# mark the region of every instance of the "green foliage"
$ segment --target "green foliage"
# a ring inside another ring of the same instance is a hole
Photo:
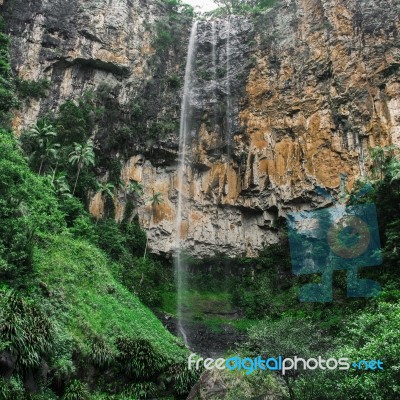
[[[181,86],[181,80],[178,75],[174,74],[168,77],[168,83],[170,88],[173,89],[179,89]]]
[[[17,147],[15,140],[10,134],[0,131],[0,264],[0,276],[6,280],[12,280],[14,284],[18,284],[17,278],[23,276],[32,270],[32,252],[36,238],[45,232],[56,232],[61,230],[64,226],[63,218],[52,190],[50,182],[46,179],[37,176],[29,170]]]
[[[174,38],[171,31],[169,26],[166,22],[162,21],[158,21],[156,24],[156,38],[154,42],[155,47],[159,50],[165,50],[169,48],[173,43],[174,42]]]
[[[15,95],[14,84],[9,55],[9,37],[4,33],[3,20],[1,16],[0,25],[1,23],[0,32],[0,128],[8,127],[9,123],[9,117],[8,112],[13,108],[18,106],[18,102]]]
[[[85,144],[74,143],[74,149],[69,155],[69,161],[71,165],[77,165],[77,173],[73,191],[72,194],[73,196],[75,193],[79,177],[81,172],[84,167],[93,166],[95,163],[94,145],[92,140],[90,138]]]
[[[168,7],[169,14],[166,18],[158,20],[155,24],[155,36],[153,44],[157,51],[161,53],[169,51],[169,50],[175,43],[176,34],[178,29],[189,20],[191,20],[195,15],[194,8],[180,0],[164,0]]]
[[[88,140],[92,133],[94,125],[94,118],[97,111],[90,96],[87,95],[74,101],[72,100],[68,100],[60,106],[59,112],[55,119],[55,123],[54,124],[57,130],[59,139],[59,143],[66,146],[70,146],[74,143],[83,143]]]
[[[249,330],[249,337],[244,346],[243,353],[250,357],[256,357],[260,354],[266,354],[272,357],[277,357],[280,355],[285,358],[292,358],[296,356],[305,359],[313,357],[317,354],[323,354],[327,351],[329,343],[324,337],[321,331],[316,324],[307,319],[296,319],[292,317],[287,317],[275,321],[270,319],[267,319],[257,324]],[[287,387],[290,399],[295,399],[295,385],[299,377],[307,373],[307,371],[296,370],[291,370],[286,372],[282,377]]]
[[[125,336],[117,339],[117,347],[119,351],[119,358],[122,368],[126,369],[131,377],[137,380],[142,381],[158,375],[166,366],[167,364],[163,354],[158,352],[154,347],[151,342],[146,339],[142,339],[130,338]]]
[[[199,376],[202,371],[190,370],[187,368],[187,364],[186,360],[183,362],[173,364],[168,368],[166,372],[167,378],[166,377],[167,382],[172,384],[175,389],[175,391],[178,395],[182,396],[191,391],[190,390],[195,384],[199,378]]]
[[[98,221],[96,226],[96,230],[98,237],[97,243],[99,247],[107,252],[107,254],[115,260],[123,262],[128,260],[128,265],[132,255],[133,256],[138,256],[143,254],[146,239],[144,233],[136,221],[129,223],[119,224],[112,219],[105,219]]]
[[[112,199],[113,199],[116,188],[115,187],[112,183],[106,182],[101,183],[97,182],[97,190],[102,196],[106,196]]]
[[[164,0],[164,2],[168,5],[171,17],[172,16],[181,15],[185,17],[194,18],[195,14],[193,7],[181,0]]]
[[[219,8],[206,14],[206,15],[210,16],[219,17],[224,17],[230,15],[240,15],[257,14],[275,6],[278,0],[216,0],[215,2],[219,7]]]
[[[66,392],[63,397],[62,399],[65,400],[90,400],[90,394],[86,384],[83,383],[77,380],[73,380],[68,386]]]
[[[41,119],[28,131],[23,133],[20,140],[22,149],[29,159],[29,163],[32,168],[40,173],[49,175],[59,197],[67,197],[75,194],[79,197],[84,199],[90,189],[94,189],[96,180],[92,167],[95,160],[93,141],[90,139],[97,110],[95,106],[91,95],[89,93],[75,101],[68,100],[61,106],[57,115],[50,115]]]
[[[97,222],[95,227],[96,233],[96,242],[99,247],[106,251],[109,256],[119,263],[120,267],[116,273],[119,278],[130,291],[141,299],[144,304],[151,307],[159,307],[162,301],[160,288],[162,287],[162,283],[167,279],[164,272],[164,266],[151,258],[142,258],[146,244],[146,236],[136,220],[119,224],[112,219],[104,219]]]
[[[338,358],[345,357],[353,361],[379,359],[384,362],[384,372],[362,371],[353,370],[346,372],[344,376],[342,371],[327,371],[315,373],[301,379],[298,383],[296,388],[297,398],[307,400],[318,398],[326,400],[333,400],[339,398],[345,398],[351,400],[367,399],[390,400],[398,399],[398,395],[400,391],[398,361],[400,354],[400,347],[398,343],[398,332],[400,328],[400,303],[392,304],[384,302],[379,302],[374,306],[370,307],[356,314],[343,325],[343,331],[334,341],[336,348],[329,356]]]
[[[167,369],[170,364],[184,356],[185,352],[176,345],[176,339],[166,331],[158,319],[111,274],[110,267],[119,270],[117,266],[112,267],[104,254],[92,245],[84,241],[73,240],[68,235],[63,236],[48,238],[46,248],[35,250],[35,261],[40,279],[52,294],[50,300],[54,307],[58,308],[61,301],[63,311],[57,317],[58,323],[67,338],[65,344],[72,340],[75,357],[88,361],[99,368],[109,368],[110,373],[114,371],[109,377],[108,388],[115,391],[120,391],[122,387],[119,382],[122,378],[138,379],[144,376],[151,381]],[[60,355],[63,360],[65,374],[69,373],[68,354]]]
[[[39,367],[41,360],[52,350],[53,332],[52,322],[38,304],[35,304],[35,299],[24,296],[19,293],[9,289],[4,289],[0,291],[0,339],[3,349],[17,356],[17,368],[21,370],[28,370]]]
[[[150,126],[149,132],[149,136],[153,139],[164,139],[168,136],[166,135],[176,132],[179,128],[176,121],[174,121],[171,119],[167,119],[165,120],[161,120],[153,122]]]
[[[162,303],[162,298],[160,289],[165,278],[163,272],[163,266],[159,263],[148,258],[139,257],[132,260],[132,264],[125,267],[122,273],[122,280],[129,290],[141,299],[142,302],[148,306],[154,308],[160,307]]]
[[[0,377],[0,400],[24,400],[24,393],[25,393],[23,385],[19,378],[15,378],[7,379]]]
[[[288,242],[283,239],[281,243],[266,247],[260,254],[258,259],[249,261],[246,267],[246,259],[241,262],[246,268],[243,273],[236,276],[232,284],[233,304],[239,307],[245,314],[247,318],[253,319],[262,318],[267,316],[280,315],[283,309],[297,302],[295,290],[290,290],[293,283],[293,276],[291,272],[290,256]]]
[[[375,147],[370,149],[369,159],[372,165],[371,171],[372,175],[372,179],[376,181],[381,180],[382,181],[385,175],[391,175],[392,179],[396,180],[396,176],[399,170],[398,160],[395,156],[396,151],[398,154],[398,149],[394,146],[388,146],[386,147]]]
[[[154,193],[152,196],[147,199],[147,203],[148,202],[153,206],[155,206],[163,204],[164,202],[162,195],[162,193],[158,192],[159,193]]]
[[[156,398],[156,397],[159,393],[159,387],[153,382],[141,382],[134,384],[130,385],[126,390],[125,388],[124,394],[130,399],[149,399]]]
[[[23,141],[25,148],[30,154],[30,165],[39,165],[38,170],[39,175],[40,175],[47,160],[54,161],[57,159],[60,145],[54,141],[57,135],[53,126],[45,119],[40,119],[24,136]]]
[[[95,366],[101,367],[106,367],[112,365],[116,358],[117,354],[114,348],[111,347],[104,338],[100,336],[95,336],[92,340],[90,355],[91,360]]]
[[[45,97],[51,85],[50,81],[46,79],[41,79],[36,81],[30,80],[16,79],[16,86],[17,92],[20,98],[24,99],[29,98],[39,99]]]
[[[162,267],[151,259],[142,260],[146,238],[137,221],[118,224],[111,220],[94,222],[77,198],[71,196],[63,185],[67,185],[64,171],[57,174],[56,169],[65,162],[65,154],[57,161],[52,174],[45,177],[38,176],[30,170],[13,136],[5,132],[0,132],[0,260],[2,285],[0,289],[0,351],[15,355],[17,364],[11,379],[1,382],[0,398],[26,399],[28,395],[19,380],[32,373],[36,378],[42,371],[43,365],[48,365],[53,384],[65,399],[91,399],[92,395],[84,382],[86,371],[81,365],[90,365],[93,371],[108,371],[96,384],[96,390],[115,393],[104,398],[131,399],[139,392],[141,398],[156,397],[165,392],[174,393],[168,370],[169,366],[183,360],[187,351],[179,347],[176,339],[166,331],[159,321],[121,282],[124,275],[132,279],[130,290],[139,282],[134,278],[143,275],[143,283],[137,291],[149,303],[156,303],[154,294]],[[45,120],[30,138],[38,143],[54,137],[52,126]],[[37,380],[41,392],[28,396],[33,400],[54,399],[55,395]],[[126,190],[140,196],[143,188],[136,182],[131,182]],[[74,164],[82,163],[81,150],[69,155]],[[127,379],[130,383],[130,395],[123,396]],[[107,184],[101,190],[112,192],[114,188]],[[145,385],[141,380],[144,375],[148,381]],[[100,246],[109,254],[105,253],[96,246]]]
[[[244,371],[230,371],[225,370],[218,372],[218,377],[222,381],[226,391],[224,398],[226,400],[251,399],[287,399],[287,392],[281,384],[281,383],[277,381],[269,374],[267,374],[263,371],[257,371],[247,376]]]
[[[130,105],[132,115],[134,119],[138,119],[142,116],[143,112],[143,109],[141,104],[137,102],[133,101]]]

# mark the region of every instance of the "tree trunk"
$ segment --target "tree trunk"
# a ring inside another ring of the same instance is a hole
[[[44,157],[41,157],[41,161],[39,169],[39,175],[41,175],[42,167],[43,167]]]
[[[56,173],[58,166],[58,162],[57,160],[55,168],[53,172],[52,181],[52,185],[54,182]]]
[[[144,260],[146,257],[148,245],[148,241],[149,239],[147,234],[146,237],[146,244],[145,248],[144,257],[143,256]],[[151,227],[151,219],[150,221],[149,228]]]
[[[148,236],[146,235],[147,236],[146,239],[146,244],[145,248],[144,257],[143,256],[144,260],[146,257],[148,245]]]
[[[77,185],[81,169],[81,168],[79,165],[77,175],[73,191],[72,195],[76,194],[75,193],[75,192]]]

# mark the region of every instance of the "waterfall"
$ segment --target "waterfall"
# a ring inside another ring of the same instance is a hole
[[[217,120],[217,105],[218,101],[217,94],[217,58],[216,49],[217,43],[216,22],[212,21],[211,29],[212,31],[212,65],[213,71],[212,69],[213,77],[213,109],[214,107],[213,125],[214,131],[216,130]]]
[[[188,141],[190,136],[191,120],[191,108],[193,76],[197,39],[197,27],[198,23],[196,20],[192,27],[190,36],[185,73],[184,88],[181,110],[179,146],[179,163],[177,177],[177,182],[178,198],[176,220],[176,250],[177,252],[175,262],[175,276],[177,287],[177,303],[178,329],[187,346],[189,345],[186,330],[183,324],[183,317],[182,313],[183,301],[183,294],[187,287],[187,283],[185,275],[186,267],[181,253],[182,247],[181,238],[185,196],[183,192],[184,187],[185,171],[188,166],[186,163],[186,156]]]
[[[231,45],[231,16],[229,16],[227,22],[227,30],[226,53],[226,113],[226,132],[227,154],[227,160],[229,164],[231,155],[231,142],[232,120],[232,113],[231,84],[231,73],[230,69]]]

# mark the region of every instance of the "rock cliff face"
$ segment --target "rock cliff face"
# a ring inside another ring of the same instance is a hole
[[[105,82],[110,85],[119,89],[118,97],[122,105],[150,76],[148,61],[154,51],[151,46],[151,31],[145,28],[147,24],[151,25],[160,14],[160,9],[146,2],[117,0],[109,1],[28,1],[5,1],[4,12],[9,24],[9,32],[13,38],[12,47],[13,66],[19,78],[32,80],[47,78],[53,83],[51,92],[47,99],[29,102],[22,111],[15,116],[15,128],[20,129],[34,123],[41,112],[54,109],[67,98],[73,98]]]
[[[400,144],[400,72],[399,3],[395,0],[281,0],[275,8],[255,18],[233,17],[229,20],[205,21],[199,23],[193,105],[193,138],[190,143],[191,167],[187,172],[185,223],[181,232],[191,253],[198,257],[221,251],[232,256],[242,254],[255,255],[264,245],[277,241],[279,220],[289,211],[326,205],[329,201],[317,195],[315,188],[323,188],[335,196],[340,186],[340,174],[347,174],[347,188],[351,188],[357,178],[369,173],[368,148],[380,145]],[[174,35],[175,40],[157,49],[157,29],[168,15],[168,9],[158,2],[140,0],[84,1],[15,1],[5,1],[3,11],[9,20],[9,31],[13,38],[12,56],[15,72],[23,79],[47,78],[53,83],[48,98],[30,101],[14,119],[15,128],[19,130],[33,123],[38,116],[57,107],[64,101],[107,83],[121,114],[120,121],[133,100],[141,99],[147,126],[159,121],[172,122],[176,126],[161,137],[148,138],[145,132],[138,132],[139,139],[124,142],[110,153],[123,164],[121,176],[124,181],[135,180],[145,185],[143,200],[160,191],[165,203],[153,206],[144,200],[138,206],[139,219],[149,235],[149,244],[153,252],[170,253],[174,249],[177,195],[178,121],[181,93],[171,89],[171,76],[182,80],[190,25],[186,20]],[[100,217],[104,209],[104,200],[93,192],[90,196],[90,211]],[[126,197],[122,191],[114,197],[116,218],[121,219],[125,209]],[[119,128],[118,123],[112,127],[98,126],[96,137],[101,146],[110,130]],[[107,179],[107,172],[103,170],[98,178]]]

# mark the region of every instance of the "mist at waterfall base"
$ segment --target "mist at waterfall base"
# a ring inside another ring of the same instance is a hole
[[[230,60],[232,40],[231,35],[231,18],[224,20],[194,22],[191,30],[188,48],[181,108],[179,147],[179,162],[177,174],[177,209],[175,229],[176,235],[175,246],[176,250],[175,261],[175,278],[177,290],[177,330],[187,346],[197,351],[201,350],[201,338],[199,334],[200,328],[190,304],[193,300],[194,293],[199,293],[193,282],[197,280],[189,277],[196,273],[190,261],[187,237],[190,221],[190,181],[195,169],[194,162],[196,158],[192,150],[197,139],[200,128],[198,113],[207,104],[211,114],[208,127],[219,135],[222,151],[217,155],[221,161],[229,165],[231,157],[232,115],[231,82],[231,64]],[[220,301],[198,298],[197,303],[208,303],[208,312],[218,314],[224,306]],[[214,354],[225,351],[224,344],[214,338],[214,348],[209,350],[208,354]],[[198,36],[208,34],[205,40],[207,45],[204,49],[199,49]],[[211,77],[206,84],[199,78],[200,72],[206,73]],[[225,77],[218,82],[217,72],[223,68],[226,72]],[[199,66],[199,59],[205,60],[201,72]],[[221,106],[224,111],[222,116],[220,110]],[[220,50],[217,55],[217,46]],[[220,295],[223,297],[225,291]],[[222,337],[222,341],[227,341]]]

